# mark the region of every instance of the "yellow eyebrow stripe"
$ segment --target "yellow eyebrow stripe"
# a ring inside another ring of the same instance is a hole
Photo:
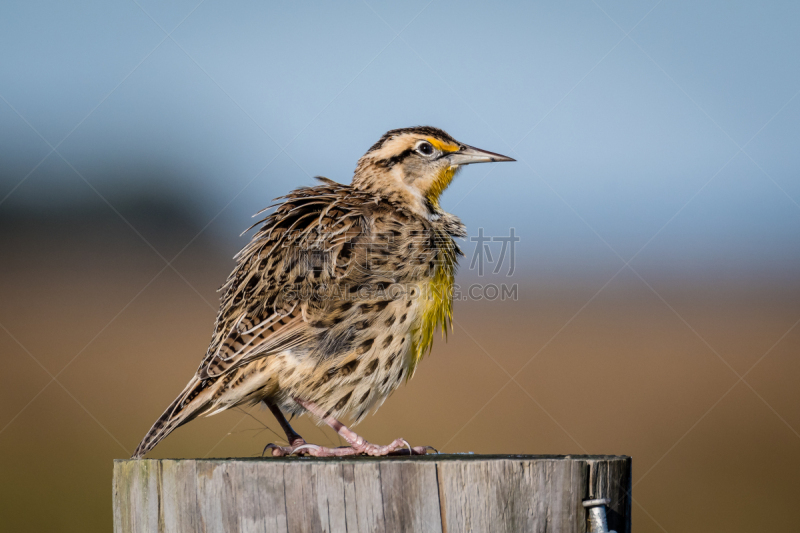
[[[446,143],[434,138],[429,137],[425,139],[435,147],[441,151],[447,152],[458,151],[460,148],[457,144]]]

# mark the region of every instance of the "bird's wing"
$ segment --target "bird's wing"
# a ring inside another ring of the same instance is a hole
[[[281,200],[276,211],[261,221],[261,225],[251,241],[236,257],[237,265],[223,287],[224,293],[213,340],[198,372],[200,379],[214,378],[253,359],[295,347],[304,343],[310,337],[309,315],[313,306],[309,298],[319,287],[339,284],[354,268],[354,245],[364,233],[364,223],[359,210],[351,208],[364,200],[348,187],[331,182],[315,187],[299,189]]]

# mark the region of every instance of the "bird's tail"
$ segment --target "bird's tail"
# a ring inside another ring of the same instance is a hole
[[[195,376],[188,384],[182,392],[169,406],[149,430],[137,448],[132,457],[134,459],[139,459],[151,450],[162,440],[178,427],[188,422],[206,410],[208,406],[210,396],[207,382]]]

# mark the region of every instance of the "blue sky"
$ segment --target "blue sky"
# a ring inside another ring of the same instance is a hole
[[[625,262],[668,275],[754,276],[781,279],[796,276],[800,251],[800,31],[800,4],[793,2],[588,1],[480,3],[439,0],[412,2],[263,2],[99,0],[78,3],[5,1],[0,6],[0,200],[0,210],[49,211],[97,204],[100,194],[113,205],[124,205],[126,197],[180,199],[210,233],[238,248],[244,242],[236,236],[271,199],[320,175],[348,183],[357,159],[386,129],[421,124],[437,125],[467,143],[518,158],[518,163],[467,167],[446,194],[442,206],[462,217],[473,235],[482,226],[489,235],[505,235],[512,226],[521,238],[518,251],[530,272],[611,273]]]

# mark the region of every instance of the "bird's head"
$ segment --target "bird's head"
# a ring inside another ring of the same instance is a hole
[[[448,186],[461,166],[473,163],[511,161],[515,160],[499,154],[478,149],[457,141],[444,131],[433,127],[422,126],[391,130],[382,136],[359,161],[353,180],[353,186],[404,202],[412,209],[426,214],[439,207],[439,197]]]

